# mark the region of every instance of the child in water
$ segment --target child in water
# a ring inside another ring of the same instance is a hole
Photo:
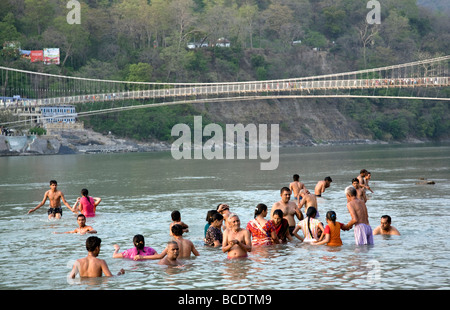
[[[312,244],[317,245],[327,244],[329,246],[340,246],[342,245],[342,241],[340,237],[340,230],[349,230],[349,228],[345,224],[338,222],[336,222],[336,213],[333,211],[328,211],[326,214],[326,218],[327,224],[324,230],[324,234],[325,236],[322,240],[317,242],[313,242]]]
[[[183,222],[181,220],[181,213],[177,210],[176,210],[171,213],[172,222],[169,228],[171,237],[173,235],[172,232],[172,227],[177,224],[182,226],[183,233],[189,232],[189,226]]]

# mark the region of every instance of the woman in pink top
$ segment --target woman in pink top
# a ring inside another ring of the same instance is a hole
[[[88,194],[88,190],[86,189],[82,189],[81,192],[82,197],[77,198],[77,200],[73,207],[76,211],[77,204],[81,213],[85,215],[87,217],[91,217],[95,216],[95,214],[96,208],[101,201],[102,199],[98,197],[90,197]]]
[[[165,256],[165,252],[158,255],[157,251],[150,247],[145,247],[145,241],[142,235],[139,234],[134,236],[133,240],[134,248],[127,249],[121,253],[118,253],[119,249],[120,249],[119,245],[115,244],[114,246],[115,250],[113,254],[113,258],[126,258],[135,260],[148,259],[160,259]]]

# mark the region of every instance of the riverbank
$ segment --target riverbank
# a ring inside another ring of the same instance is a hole
[[[0,156],[21,156],[44,155],[51,155],[104,153],[135,152],[140,152],[161,151],[170,150],[170,144],[162,142],[151,142],[143,143],[125,139],[117,138],[112,135],[103,135],[92,130],[87,129],[72,131],[61,131],[49,136],[0,136]]]
[[[142,142],[135,141],[130,139],[118,138],[111,134],[105,135],[94,131],[90,129],[72,131],[61,131],[49,136],[0,136],[0,156],[22,156],[45,155],[81,154],[110,153],[139,152],[147,152],[170,151],[171,147],[170,143],[162,141]],[[336,140],[319,140],[304,138],[300,139],[280,141],[280,147],[310,147],[328,145],[382,144],[411,143],[426,143],[431,141],[412,138],[401,141],[391,142],[366,139]]]

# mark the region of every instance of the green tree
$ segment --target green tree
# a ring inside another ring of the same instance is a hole
[[[152,78],[152,75],[153,69],[151,65],[147,63],[139,63],[137,64],[130,64],[128,70],[127,81],[142,82],[150,82]]]
[[[14,24],[15,23],[15,19],[13,13],[9,12],[4,17],[0,22],[0,43],[2,43],[6,41],[13,41],[21,39],[21,35],[17,30]]]
[[[33,35],[41,35],[45,30],[53,21],[52,17],[55,16],[56,9],[56,5],[54,1],[50,0],[25,0],[24,3],[24,15],[22,19],[21,19],[23,24],[27,30],[26,34]]]

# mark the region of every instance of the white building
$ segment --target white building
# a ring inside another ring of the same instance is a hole
[[[65,105],[63,106],[49,106],[41,107],[40,110],[43,123],[76,123],[77,114],[74,106],[70,105]]]

